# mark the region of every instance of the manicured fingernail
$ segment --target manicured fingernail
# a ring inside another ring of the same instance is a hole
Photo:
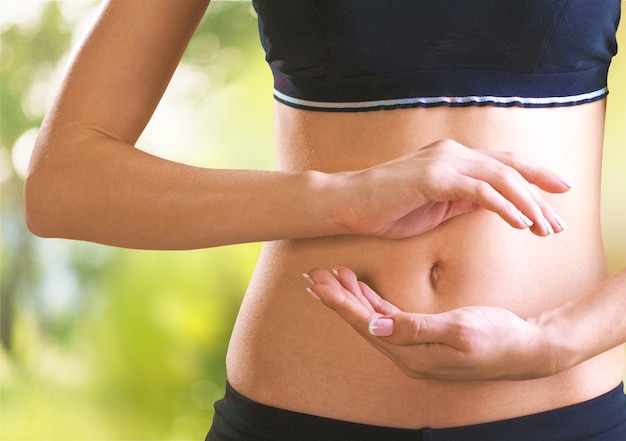
[[[369,333],[376,336],[383,337],[391,336],[393,333],[393,320],[386,318],[381,318],[377,319],[373,319],[369,324]]]
[[[308,293],[315,299],[319,301],[321,301],[321,299],[311,288],[307,287],[305,289],[307,293]]]
[[[315,285],[315,283],[311,277],[306,273],[303,273],[302,275],[303,277],[309,284],[314,285]]]
[[[555,213],[554,216],[554,218],[561,228],[562,230],[566,230],[569,228],[567,224],[562,218],[561,216]]]
[[[548,231],[549,234],[552,235],[555,233],[553,228],[549,222],[545,217],[543,222],[545,226]]]
[[[533,225],[533,221],[522,213],[520,211],[520,218],[525,225],[529,227],[530,227]]]
[[[574,184],[569,180],[566,178],[559,176],[556,177],[558,181],[569,188],[573,188]]]

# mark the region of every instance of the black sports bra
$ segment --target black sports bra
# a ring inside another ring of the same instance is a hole
[[[277,100],[297,108],[326,111],[358,111],[412,107],[485,105],[535,107],[576,105],[604,98],[606,93],[608,67],[617,50],[615,34],[620,16],[620,0],[252,0],[258,15],[261,41],[274,77],[274,95]]]

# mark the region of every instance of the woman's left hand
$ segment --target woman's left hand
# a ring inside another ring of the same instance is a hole
[[[557,373],[559,364],[549,339],[539,323],[533,319],[524,320],[506,309],[495,307],[468,306],[437,314],[421,314],[404,312],[382,298],[367,285],[359,280],[350,269],[343,267],[330,272],[323,269],[312,269],[305,277],[312,284],[307,290],[339,315],[372,345],[392,360],[408,376],[419,379],[490,380],[518,380],[544,377]]]

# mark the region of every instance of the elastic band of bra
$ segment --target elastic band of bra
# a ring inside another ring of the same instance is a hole
[[[483,106],[556,107],[577,105],[601,99],[607,94],[607,80],[608,66],[603,65],[583,71],[544,74],[494,71],[456,70],[434,70],[380,74],[355,77],[307,77],[288,75],[273,67],[274,85],[276,99],[290,106],[313,110],[348,112],[409,107],[423,107],[446,106],[454,107],[471,106]]]
[[[475,96],[445,97],[421,97],[397,99],[353,102],[320,102],[301,99],[289,96],[277,90],[273,90],[276,100],[293,107],[312,110],[339,111],[357,111],[389,109],[408,107],[431,107],[438,106],[459,107],[475,105],[479,106],[490,105],[504,107],[518,106],[523,107],[557,107],[577,105],[604,98],[608,93],[608,89],[605,87],[598,90],[573,96],[559,97]]]

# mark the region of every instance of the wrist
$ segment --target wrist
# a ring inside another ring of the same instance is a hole
[[[355,230],[350,226],[354,223],[355,214],[351,208],[348,192],[348,180],[351,172],[340,172],[328,173],[316,171],[307,171],[308,177],[313,193],[312,200],[315,206],[315,211],[321,215],[321,220],[328,236],[337,235],[347,235],[356,234]]]
[[[347,222],[349,207],[344,198],[345,194],[347,175],[350,173],[344,172],[327,173],[313,170],[308,170],[302,173],[309,191],[308,192],[307,203],[314,216],[318,223],[317,227],[321,229],[320,234],[326,236],[330,236],[348,234],[354,234],[353,230],[349,227],[349,222]]]
[[[572,334],[572,330],[566,324],[564,319],[558,310],[548,310],[528,320],[538,326],[540,338],[539,346],[541,354],[540,360],[542,360],[546,371],[545,376],[555,375],[568,369],[580,362],[577,347],[577,343],[578,339]]]

